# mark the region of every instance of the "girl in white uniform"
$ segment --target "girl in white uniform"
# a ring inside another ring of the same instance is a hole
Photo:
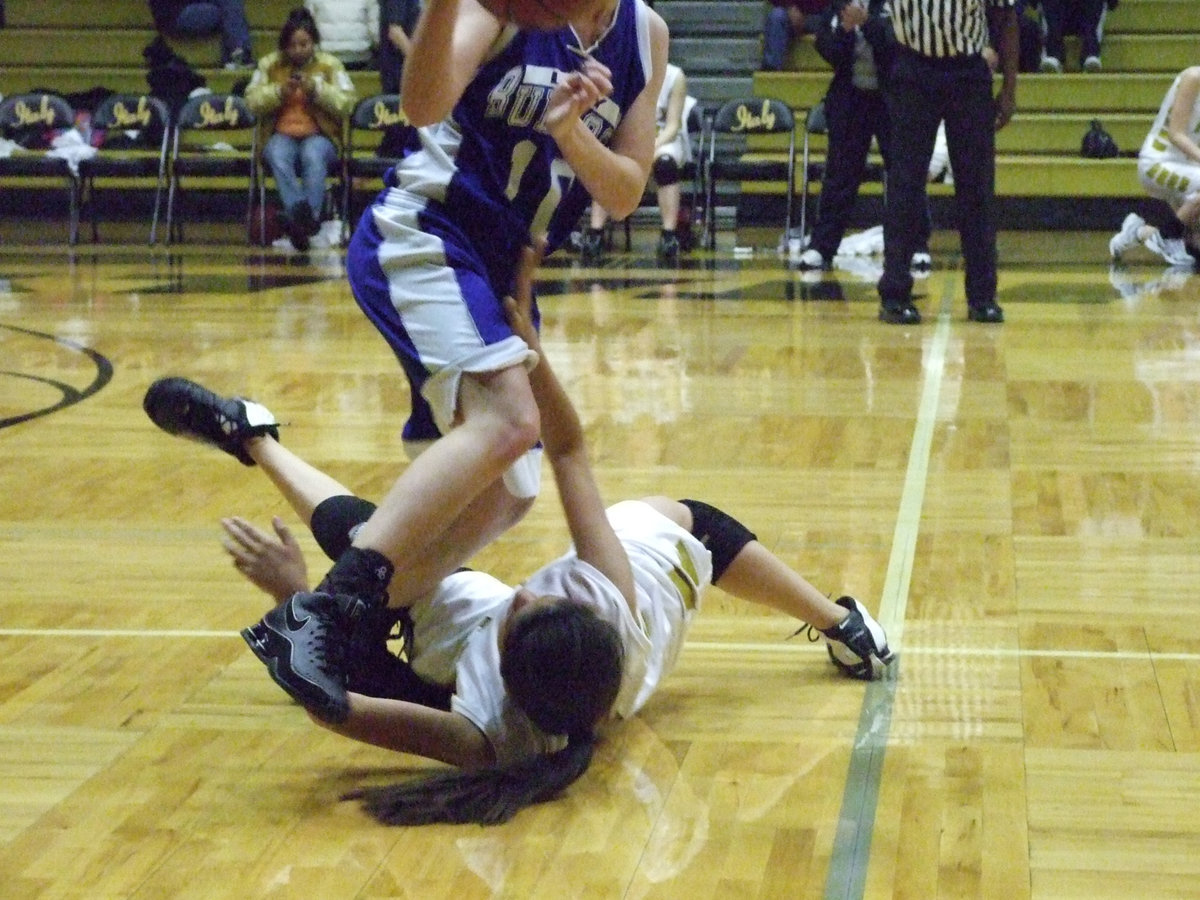
[[[1182,71],[1166,93],[1152,127],[1139,152],[1138,169],[1139,179],[1149,195],[1169,205],[1176,221],[1165,221],[1161,229],[1149,224],[1137,213],[1130,213],[1110,243],[1111,257],[1119,260],[1124,252],[1140,243],[1172,265],[1193,266],[1200,247],[1200,237],[1197,233],[1200,214],[1200,65]]]
[[[674,666],[705,586],[714,582],[733,595],[770,606],[810,623],[827,636],[830,658],[843,672],[857,678],[878,678],[893,658],[882,627],[850,596],[831,601],[776,557],[737,520],[703,502],[656,497],[604,509],[587,454],[579,418],[544,357],[530,313],[533,261],[523,264],[516,291],[523,304],[505,301],[512,328],[542,359],[529,375],[542,420],[542,435],[573,544],[568,553],[538,571],[514,591],[482,573],[462,571],[442,576],[427,596],[412,596],[413,584],[393,582],[389,603],[407,608],[411,629],[410,666],[385,651],[386,608],[363,612],[336,595],[327,598],[351,620],[348,641],[326,640],[329,652],[347,660],[348,681],[322,689],[333,696],[293,693],[319,722],[350,738],[447,762],[462,769],[359,794],[375,817],[392,824],[505,821],[527,804],[554,797],[588,769],[599,729],[608,719],[636,714]],[[373,510],[334,480],[299,459],[275,440],[273,417],[256,403],[221,398],[190,382],[172,378],[151,387],[144,407],[161,428],[215,445],[260,465],[310,527],[326,552],[334,556]],[[241,519],[224,520],[227,548],[241,572],[282,603],[308,587],[299,545],[277,518],[278,542]],[[444,694],[427,700],[410,692],[428,679]]]

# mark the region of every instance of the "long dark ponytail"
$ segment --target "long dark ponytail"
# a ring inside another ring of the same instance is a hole
[[[360,799],[365,810],[381,823],[392,825],[420,825],[441,823],[494,825],[506,822],[524,807],[556,798],[586,771],[592,759],[595,743],[593,735],[571,737],[563,750],[504,766],[495,766],[472,771],[447,771],[384,787],[363,789],[346,796]]]
[[[567,600],[532,609],[516,618],[503,644],[500,670],[510,697],[544,733],[569,735],[564,749],[508,765],[496,765],[473,771],[450,771],[414,778],[400,784],[360,790],[345,796],[361,800],[369,815],[388,825],[413,825],[452,823],[500,824],[509,820],[522,808],[557,797],[588,769],[595,750],[597,724],[609,714],[620,687],[623,670],[623,649],[616,630],[587,607]]]

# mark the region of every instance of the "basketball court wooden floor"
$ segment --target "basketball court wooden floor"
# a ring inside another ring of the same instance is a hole
[[[935,247],[936,268],[923,283],[925,324],[905,329],[878,324],[870,270],[806,278],[769,253],[694,258],[678,271],[660,271],[643,251],[585,270],[568,257],[542,272],[545,345],[583,414],[608,500],[658,493],[701,497],[729,509],[824,590],[854,593],[880,614],[901,654],[894,680],[868,687],[836,677],[818,644],[789,636],[795,624],[711,592],[678,670],[640,717],[613,730],[589,773],[562,799],[524,812],[504,827],[381,828],[339,796],[350,787],[386,782],[419,762],[353,744],[316,728],[272,683],[235,633],[265,610],[265,600],[235,574],[218,547],[217,517],[240,512],[264,524],[284,507],[258,471],[153,429],[139,404],[153,378],[174,372],[263,400],[286,422],[284,441],[368,496],[378,496],[398,471],[406,394],[397,364],[350,300],[337,255],[302,261],[211,246],[182,251],[0,246],[0,560],[0,894],[5,898],[666,898],[1159,898],[1200,896],[1200,280],[1142,262],[1110,274],[1103,234],[1002,235],[1004,327],[967,324],[952,233]],[[550,486],[531,516],[476,562],[511,582],[563,548],[565,536]]]

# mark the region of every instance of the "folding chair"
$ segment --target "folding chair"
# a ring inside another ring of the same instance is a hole
[[[345,222],[344,236],[348,237],[358,220],[352,204],[355,178],[378,180],[381,189],[383,174],[397,162],[398,157],[382,157],[375,154],[361,154],[355,144],[356,135],[364,133],[373,137],[377,144],[388,130],[397,127],[413,131],[400,105],[400,94],[383,93],[364,98],[357,103],[348,121],[346,138],[343,144],[343,182],[342,205]]]
[[[257,188],[260,233],[265,233],[265,188],[258,174],[258,145],[255,116],[242,98],[236,95],[211,93],[190,98],[180,110],[174,127],[169,166],[169,184],[167,204],[167,222],[168,242],[183,240],[183,227],[176,210],[177,195],[182,196],[185,179],[245,179],[247,187],[246,217],[247,239],[253,239],[252,214]],[[238,144],[219,150],[198,144],[197,140],[218,140],[225,145]]]
[[[813,180],[823,178],[825,168],[824,163],[814,163],[811,158],[811,137],[818,134],[827,135],[828,131],[824,100],[822,99],[806,113],[803,137],[800,218],[798,235],[802,240],[807,234],[807,214],[809,203],[810,185]],[[785,240],[793,236],[790,229],[785,235]]]
[[[707,248],[716,249],[716,186],[721,181],[771,180],[787,179],[785,236],[791,227],[795,182],[796,149],[794,116],[791,109],[781,100],[769,97],[747,97],[728,101],[717,110],[707,130],[707,155],[704,160],[705,216],[705,232]],[[787,135],[786,159],[781,161],[754,155],[760,151],[747,143],[747,138],[767,135]]]
[[[167,105],[161,100],[148,94],[117,94],[105,99],[97,109],[92,120],[93,127],[106,130],[105,143],[95,157],[82,161],[80,168],[80,188],[81,206],[86,206],[90,214],[93,243],[99,240],[96,178],[108,178],[148,180],[156,179],[149,243],[155,244],[163,193],[167,178],[167,161],[170,142],[170,115]],[[116,135],[126,130],[157,137],[158,146],[142,141],[139,145],[126,147],[114,146]]]
[[[33,129],[44,131],[64,131],[74,127],[75,111],[63,97],[42,91],[12,95],[0,103],[0,133],[10,135]],[[14,151],[11,156],[0,158],[0,177],[64,178],[66,184],[69,207],[68,239],[71,246],[77,242],[79,213],[79,181],[66,159],[47,156],[44,149]]]

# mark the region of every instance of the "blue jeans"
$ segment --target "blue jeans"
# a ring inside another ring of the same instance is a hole
[[[786,68],[792,43],[797,36],[795,29],[786,7],[773,6],[768,10],[764,23],[762,69],[769,71],[779,71]],[[823,11],[819,13],[805,13],[802,33],[814,32],[818,17],[828,14]]]
[[[243,50],[246,62],[253,62],[250,31],[244,7],[244,0],[204,0],[190,3],[181,10],[173,26],[173,31],[187,35],[202,36],[221,31],[223,55],[227,61],[235,49]]]
[[[275,180],[280,201],[286,213],[290,215],[300,201],[307,201],[315,217],[319,218],[323,204],[327,175],[338,159],[337,149],[329,138],[320,133],[301,139],[275,133],[267,141],[263,151],[263,156]]]

